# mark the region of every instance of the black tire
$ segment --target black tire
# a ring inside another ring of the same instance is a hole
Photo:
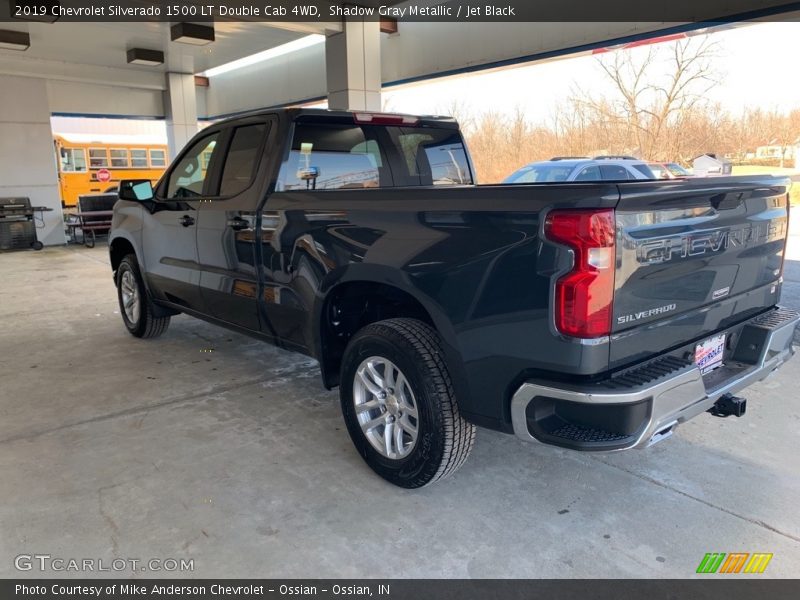
[[[170,320],[170,316],[154,316],[155,308],[145,288],[135,255],[129,254],[123,258],[116,272],[116,281],[120,311],[125,326],[132,335],[139,338],[154,338],[160,336],[167,330]],[[122,283],[125,273],[131,274],[139,296],[140,307],[138,313],[138,319],[132,321],[127,315],[123,300],[123,292]]]
[[[403,488],[419,488],[449,476],[464,464],[474,445],[476,428],[460,416],[450,376],[444,363],[440,340],[436,332],[425,323],[415,319],[397,318],[374,323],[363,328],[351,340],[346,348],[341,367],[340,394],[343,415],[353,443],[368,465],[379,475],[388,481]],[[359,423],[354,402],[354,385],[359,365],[368,358],[375,356],[390,360],[403,374],[414,396],[418,411],[416,443],[406,457],[397,459],[388,458],[376,450],[367,438]]]

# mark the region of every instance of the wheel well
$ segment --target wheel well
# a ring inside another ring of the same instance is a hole
[[[324,385],[329,389],[338,385],[341,361],[348,342],[355,333],[369,324],[386,319],[403,317],[421,320],[435,329],[433,321],[429,314],[419,301],[409,294],[393,286],[371,282],[349,282],[340,285],[330,292],[323,306],[320,322],[320,344],[321,352],[320,361]]]
[[[135,254],[135,251],[131,243],[127,240],[123,238],[117,238],[112,241],[109,250],[112,270],[115,274],[123,258],[129,254]]]

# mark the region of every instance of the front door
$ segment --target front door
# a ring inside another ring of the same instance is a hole
[[[213,132],[201,138],[185,150],[159,185],[150,214],[146,217],[143,235],[143,252],[149,286],[155,297],[192,310],[202,310],[203,305],[199,290],[200,279],[196,239],[198,210],[208,197],[209,174],[214,166],[219,132]]]

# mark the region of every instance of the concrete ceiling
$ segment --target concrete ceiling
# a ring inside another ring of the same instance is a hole
[[[214,24],[216,41],[204,46],[197,46],[170,41],[170,22],[101,23],[58,22],[54,23],[3,23],[1,28],[30,32],[31,46],[25,52],[0,49],[0,73],[46,77],[50,79],[80,80],[145,87],[151,87],[147,81],[157,81],[157,85],[163,87],[163,71],[195,73],[295,40],[311,32],[324,31],[321,26],[311,27],[307,25],[290,29],[275,27],[276,23],[219,21]],[[133,47],[160,50],[165,53],[165,64],[152,67],[127,64],[126,51]]]

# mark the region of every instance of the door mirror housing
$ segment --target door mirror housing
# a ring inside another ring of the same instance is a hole
[[[146,179],[132,179],[130,180],[124,180],[120,181],[118,195],[121,200],[124,200],[140,202],[153,200],[155,195],[151,181]]]

